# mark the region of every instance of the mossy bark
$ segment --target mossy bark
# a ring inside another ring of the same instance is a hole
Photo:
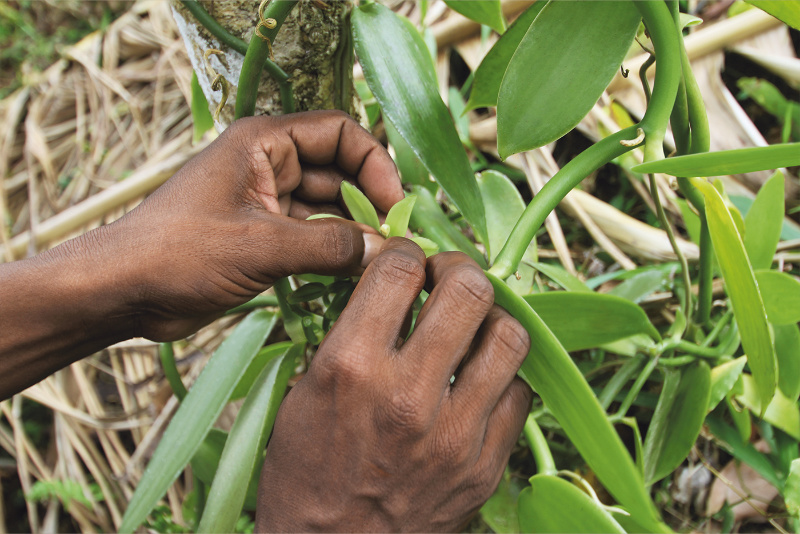
[[[354,92],[352,81],[353,51],[350,36],[349,18],[353,5],[351,1],[320,2],[312,0],[301,0],[284,22],[273,45],[274,61],[289,75],[292,82],[296,111],[320,109],[340,109],[352,114],[355,110]],[[210,66],[225,77],[230,86],[229,97],[216,123],[217,130],[222,131],[232,121],[235,97],[243,59],[243,55],[223,45],[201,25],[178,0],[172,0],[174,16],[212,113],[216,110],[221,98],[221,91],[211,91],[211,80],[202,55],[209,49],[223,50],[224,56],[210,55]],[[259,0],[201,0],[202,7],[234,36],[248,43],[258,20]],[[278,84],[264,71],[258,90],[256,114],[281,115],[282,109]]]

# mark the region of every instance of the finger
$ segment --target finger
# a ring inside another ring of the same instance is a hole
[[[292,141],[300,162],[316,165],[329,165],[334,163],[345,173],[355,177],[369,199],[381,210],[386,212],[397,202],[404,198],[399,176],[393,161],[384,147],[351,117],[343,112],[331,111],[316,111],[286,116],[281,122],[283,129]],[[280,183],[281,173],[277,171],[276,176]]]
[[[403,238],[391,238],[385,242],[378,256],[370,263],[358,284],[347,306],[342,313],[333,330],[329,333],[329,337],[343,343],[352,343],[356,339],[365,339],[381,350],[393,352],[411,307],[422,289],[425,279],[425,255],[416,244]]]
[[[477,466],[479,470],[487,469],[501,474],[506,465],[513,448],[523,429],[527,416],[530,411],[533,394],[529,386],[521,379],[517,377],[511,383],[505,391],[491,413],[487,425],[483,448]]]
[[[302,171],[302,178],[293,195],[304,200],[311,202],[319,202],[332,203],[337,202],[340,198],[340,189],[342,181],[348,179],[352,182],[352,178],[346,174],[338,167],[334,165],[326,165],[322,166],[312,165],[305,165]]]
[[[530,348],[530,337],[521,324],[499,306],[494,304],[480,329],[472,352],[459,369],[451,390],[451,399],[463,416],[486,420],[516,375]]]
[[[289,210],[288,215],[293,218],[298,219],[306,219],[312,215],[325,214],[335,215],[344,219],[346,216],[339,206],[334,204],[325,204],[309,203],[293,198]]]
[[[428,387],[437,388],[448,385],[450,378],[466,353],[477,331],[493,304],[494,293],[491,285],[481,269],[473,260],[464,254],[456,252],[437,254],[428,260],[427,282],[431,292],[417,319],[415,329],[401,351],[403,360],[407,362],[407,369],[421,370],[419,377],[427,382]]]
[[[309,221],[293,219],[289,217],[264,212],[259,213],[255,223],[244,225],[240,231],[248,234],[242,242],[248,243],[250,248],[245,251],[236,251],[243,258],[253,258],[257,263],[255,269],[272,279],[294,274],[311,273],[315,274],[348,276],[361,274],[364,268],[377,254],[384,240],[379,235],[365,231],[365,226],[347,220],[328,218]]]

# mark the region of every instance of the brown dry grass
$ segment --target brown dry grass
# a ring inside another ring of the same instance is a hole
[[[64,53],[64,58],[0,103],[0,256],[4,262],[22,258],[124,214],[167,178],[204,145],[191,146],[192,126],[189,104],[191,68],[166,2],[141,0],[102,34],[94,33]],[[157,346],[146,341],[133,341],[112,347],[69,367],[1,405],[0,448],[7,454],[0,458],[0,494],[19,483],[25,493],[38,481],[71,480],[79,484],[92,506],[74,503],[65,510],[55,499],[44,505],[27,502],[27,522],[10,516],[0,495],[0,532],[27,524],[33,532],[69,529],[115,531],[149,456],[177,404],[165,381],[157,359]],[[576,191],[561,207],[587,229],[596,243],[591,256],[604,249],[622,268],[630,269],[643,261],[662,261],[674,258],[663,232],[630,217],[588,193]],[[442,2],[432,2],[429,15],[440,49],[437,67],[440,79],[448,80],[451,45],[473,69],[489,47],[475,36],[475,26],[446,11]],[[180,371],[190,384],[234,320],[227,317],[176,348]],[[634,113],[641,108],[641,89],[628,81],[616,80],[614,94],[606,95],[579,127],[588,138],[598,138],[600,125],[617,128],[602,108],[613,98]],[[752,143],[753,124],[731,112],[729,99],[724,106],[710,106],[712,124],[724,125],[713,134],[719,148],[732,148]],[[525,171],[532,193],[559,169],[550,145],[509,161]],[[576,271],[574,260],[587,261],[587,256],[570,249],[556,216],[548,220],[547,230],[554,248],[540,252],[543,257],[557,257],[568,270]],[[713,101],[720,102],[719,64],[724,43],[698,53],[696,61],[707,63],[700,80]],[[751,48],[792,55],[784,29],[762,22]],[[33,403],[43,406],[51,423],[50,438],[35,444],[26,431],[26,408]],[[471,114],[473,141],[489,154],[497,151],[493,116]],[[188,489],[181,478],[166,496],[174,518],[180,523],[182,500]],[[670,202],[674,195],[669,184],[662,176],[660,187],[675,220],[680,214]],[[418,12],[410,2],[395,6],[413,18]],[[634,189],[649,203],[647,188],[633,179]],[[683,242],[686,255],[696,257],[694,244]],[[751,185],[764,177],[748,176],[743,181]],[[92,498],[94,485],[101,491],[102,499]],[[64,526],[65,512],[73,522]]]

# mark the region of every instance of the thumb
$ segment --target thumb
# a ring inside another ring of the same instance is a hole
[[[324,275],[352,276],[361,274],[369,263],[378,253],[384,241],[382,237],[366,227],[354,222],[336,218],[330,218],[307,221],[274,214],[266,214],[265,226],[253,242],[260,243],[261,268],[270,276],[277,278],[294,274],[310,273]]]

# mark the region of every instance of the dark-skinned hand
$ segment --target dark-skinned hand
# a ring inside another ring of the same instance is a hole
[[[341,316],[320,347],[305,377],[292,389],[279,410],[262,473],[256,526],[259,531],[282,532],[313,531],[453,531],[464,525],[496,489],[513,446],[521,432],[530,407],[532,390],[515,375],[527,353],[531,341],[521,325],[493,302],[493,288],[477,264],[463,253],[443,253],[427,259],[417,246],[401,237],[388,240],[379,256],[370,264]],[[403,327],[412,304],[424,286],[431,293],[419,315],[413,333],[403,342]]]

